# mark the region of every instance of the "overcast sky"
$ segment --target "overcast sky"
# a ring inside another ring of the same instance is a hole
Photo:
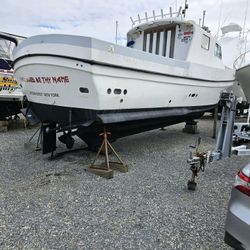
[[[115,25],[116,19],[119,23],[119,37],[121,40],[126,38],[126,33],[131,27],[130,15],[134,18],[139,14],[143,16],[146,10],[150,14],[154,9],[158,14],[162,8],[166,13],[171,5],[174,10],[179,6],[184,5],[184,0],[127,0],[0,0],[2,3],[0,10],[1,22],[1,31],[27,36],[44,33],[57,33],[74,34],[94,37],[114,42],[115,40]],[[217,32],[218,24],[227,24],[231,22],[235,22],[243,26],[247,4],[247,0],[188,0],[189,7],[186,18],[194,20],[198,23],[202,15],[202,11],[206,9],[206,18],[205,23],[212,31],[214,35]],[[247,17],[247,28],[250,28],[250,17]]]

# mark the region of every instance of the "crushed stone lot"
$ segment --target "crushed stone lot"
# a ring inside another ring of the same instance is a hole
[[[202,137],[202,146],[204,150],[213,150],[215,145],[215,140],[211,138],[212,132],[212,119],[203,119],[198,122],[200,134],[184,134],[182,130],[184,123],[178,125],[167,127],[165,131],[159,129],[120,139],[112,144],[123,160],[129,167],[129,173],[114,172],[114,178],[109,180],[97,176],[84,170],[94,159],[95,153],[87,151],[77,151],[63,156],[54,160],[49,160],[49,155],[42,155],[41,151],[35,152],[35,145],[29,148],[23,146],[37,129],[16,129],[0,134],[1,149],[0,154],[0,249],[232,249],[223,243],[225,218],[235,171],[250,161],[249,157],[234,157],[207,165],[205,173],[199,174],[197,190],[193,192],[187,190],[187,182],[191,175],[187,161],[189,153],[189,145],[193,144],[198,136]],[[83,142],[77,139],[75,147],[86,147]],[[64,146],[58,141],[58,151],[64,151]]]

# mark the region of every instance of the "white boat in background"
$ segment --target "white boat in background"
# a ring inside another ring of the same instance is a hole
[[[247,64],[241,67],[236,70],[236,78],[241,86],[245,95],[247,102],[250,103],[250,64]]]
[[[21,43],[14,51],[14,63],[15,77],[22,85],[32,110],[41,121],[48,124],[52,131],[64,131],[64,135],[59,139],[69,147],[72,147],[72,135],[77,135],[92,148],[100,144],[99,132],[103,131],[104,125],[111,134],[111,141],[120,137],[199,118],[205,111],[210,110],[218,103],[220,94],[224,90],[233,85],[234,79],[234,70],[225,67],[222,62],[221,46],[211,34],[207,28],[201,27],[194,22],[184,20],[180,9],[178,13],[161,14],[157,16],[141,18],[133,22],[133,26],[127,35],[128,40],[127,47],[121,46],[89,37],[56,34],[33,36]]]
[[[20,40],[25,38],[8,33],[0,32],[0,119],[4,119],[18,114],[23,106],[22,104],[24,95],[23,94],[21,86],[17,82],[14,78],[14,72],[12,66],[12,53],[13,49],[17,46]]]
[[[249,56],[250,54],[250,50],[247,50],[247,37],[249,33],[250,30],[249,29],[246,33],[245,38],[243,33],[243,35],[244,41],[242,38],[245,49],[245,51],[238,56],[235,60],[233,65],[236,72],[235,76],[237,81],[236,82],[242,89],[244,93],[245,97],[246,100],[249,105],[250,101],[250,60]]]

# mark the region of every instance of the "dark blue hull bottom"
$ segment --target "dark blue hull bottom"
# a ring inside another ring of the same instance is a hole
[[[63,107],[34,103],[30,103],[30,107],[35,115],[37,116],[42,123],[48,123],[54,126],[57,124],[61,131],[67,131],[71,128],[75,128],[73,135],[76,135],[88,144],[89,147],[93,148],[101,144],[101,139],[98,135],[103,131],[105,125],[107,131],[111,132],[110,141],[113,141],[119,138],[134,134],[183,122],[187,122],[199,118],[207,111],[211,110],[215,105],[191,107],[165,108],[142,109],[126,110],[102,110],[102,111]]]

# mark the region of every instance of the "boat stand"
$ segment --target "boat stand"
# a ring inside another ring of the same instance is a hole
[[[37,151],[41,150],[42,140],[42,126],[40,126],[30,138],[27,143],[26,141],[24,144],[25,149],[26,148],[30,148],[31,146],[31,142],[38,133],[38,137],[36,143],[35,151]]]
[[[184,133],[193,134],[197,134],[199,133],[198,128],[197,121],[193,121],[194,120],[190,121],[186,121],[185,128],[184,126],[183,131]]]
[[[86,170],[102,177],[109,179],[113,178],[113,170],[117,170],[124,173],[128,172],[128,166],[124,164],[124,163],[121,159],[108,140],[108,135],[112,134],[111,133],[106,131],[106,129],[104,126],[104,132],[99,135],[103,137],[103,141],[98,151],[94,160],[90,166]],[[100,164],[95,164],[96,160],[97,160],[101,152],[104,152],[105,158],[105,162],[104,162]],[[109,160],[109,150],[114,153],[119,162],[114,162]]]

